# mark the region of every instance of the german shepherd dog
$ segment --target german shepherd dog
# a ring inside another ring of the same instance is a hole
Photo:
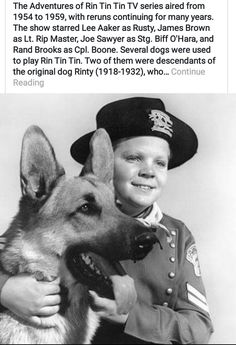
[[[59,276],[62,286],[67,292],[62,300],[62,306],[59,312],[53,316],[44,318],[40,327],[32,326],[9,311],[0,312],[0,343],[11,344],[81,344],[90,342],[99,324],[98,315],[90,308],[89,290],[93,290],[102,296],[109,298],[114,298],[115,281],[112,277],[125,274],[117,262],[128,259],[136,260],[143,259],[158,240],[153,230],[148,228],[132,218],[125,215],[116,207],[114,193],[112,185],[113,171],[113,150],[108,134],[102,129],[97,130],[90,141],[90,155],[87,160],[80,176],[66,179],[64,170],[57,161],[52,146],[41,129],[36,126],[32,126],[27,129],[23,139],[20,166],[20,171],[22,195],[19,205],[19,210],[5,234],[6,244],[0,256],[1,270],[11,275],[27,272],[35,276],[39,280],[50,281]]]

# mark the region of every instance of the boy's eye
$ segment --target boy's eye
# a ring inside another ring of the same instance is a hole
[[[160,167],[164,167],[163,168],[167,167],[167,162],[166,161],[158,160],[157,162],[156,160],[156,164]]]
[[[126,157],[126,159],[128,162],[139,161],[142,159],[138,156],[134,155],[130,155]]]

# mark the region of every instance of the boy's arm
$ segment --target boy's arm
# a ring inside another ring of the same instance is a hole
[[[30,274],[24,273],[13,276],[9,275],[1,269],[1,261],[0,264],[0,312],[6,309],[10,310],[15,314],[19,316],[33,325],[38,326],[42,323],[40,317],[50,316],[58,312],[60,307],[60,282],[59,278],[50,282],[38,281],[32,276]],[[0,253],[4,249],[5,239],[2,235],[0,238]]]
[[[149,306],[143,303],[137,302],[135,308],[130,312],[124,331],[127,334],[140,339],[149,343],[174,343],[178,344],[182,343],[193,344],[204,344],[208,343],[212,332],[213,332],[212,324],[209,316],[205,315],[198,311],[193,309],[174,310],[163,306],[157,306],[155,310]]]

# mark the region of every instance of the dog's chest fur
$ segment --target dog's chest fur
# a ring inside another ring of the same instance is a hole
[[[0,257],[3,268],[8,272],[15,275],[16,274],[24,272],[32,273],[41,272],[43,275],[41,280],[51,280],[46,278],[55,277],[58,275],[59,264],[59,260],[56,256],[49,253],[43,252],[43,248],[39,242],[34,241],[26,239],[23,231],[17,230],[14,238],[13,238],[8,242],[6,244],[5,250],[2,252]]]
[[[63,316],[57,314],[50,319],[51,323],[55,325],[54,327],[42,328],[36,328],[25,324],[14,315],[8,312],[0,316],[0,325],[1,329],[0,336],[0,343],[17,344],[85,344],[89,344],[98,326],[98,319],[95,313],[90,308],[85,320],[81,320],[79,325],[73,324]],[[88,325],[86,333],[84,333],[85,323]],[[8,330],[11,329],[11,332]]]
[[[43,318],[42,327],[36,328],[29,325],[10,312],[6,312],[0,315],[0,343],[17,344],[83,344],[81,343],[89,344],[99,324],[99,320],[96,314],[89,308],[87,288],[75,281],[64,263],[63,259],[59,260],[58,258],[47,255],[41,251],[37,243],[26,241],[21,231],[16,231],[16,236],[11,239],[10,243],[7,243],[5,251],[1,255],[1,260],[3,268],[8,272],[14,274],[25,272],[34,274],[37,279],[41,276],[41,280],[49,280],[59,275],[61,278],[61,282],[68,292],[66,303],[61,303],[66,307],[54,316]]]

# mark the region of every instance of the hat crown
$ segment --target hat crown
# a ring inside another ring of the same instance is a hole
[[[197,136],[191,127],[181,120],[165,110],[165,106],[161,99],[145,97],[133,97],[112,102],[107,104],[100,109],[96,116],[97,128],[105,128],[113,142],[120,139],[138,136],[154,136],[159,137],[165,140],[169,143],[172,155],[169,165],[169,169],[179,166],[191,158],[196,153],[198,145]],[[71,147],[71,154],[79,163],[84,163],[89,151],[89,147],[88,143],[93,131],[78,139]]]
[[[97,123],[97,128],[103,127],[111,134],[113,139],[119,139],[131,136],[150,135],[157,136],[151,132],[158,131],[169,135],[170,137],[172,129],[171,130],[172,123],[169,116],[165,112],[165,108],[164,104],[160,99],[141,97],[135,97],[112,102],[101,108],[96,117]]]
[[[98,127],[106,125],[112,126],[112,122],[117,118],[119,118],[120,124],[125,123],[132,118],[141,120],[140,119],[139,115],[143,116],[151,111],[151,109],[156,109],[161,111],[165,111],[165,107],[163,102],[159,99],[142,97],[135,97],[131,98],[125,99],[109,103],[102,107],[97,114],[96,118]]]

